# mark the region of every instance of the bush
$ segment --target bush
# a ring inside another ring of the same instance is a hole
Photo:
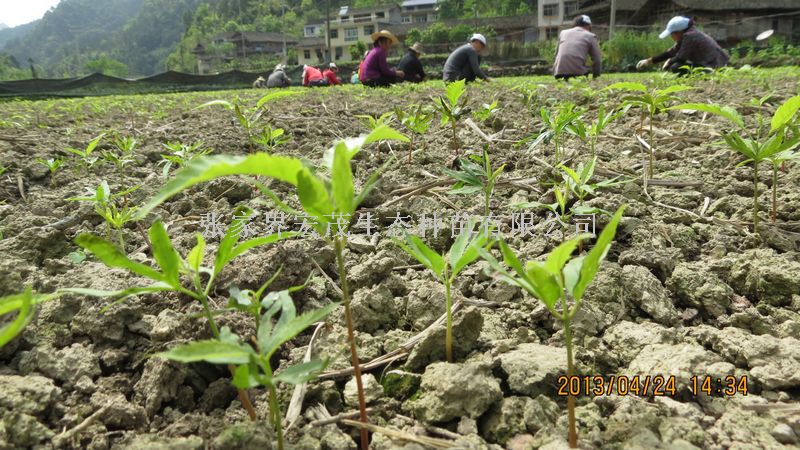
[[[673,44],[671,40],[665,40],[659,39],[657,33],[641,33],[625,31],[615,33],[610,40],[601,43],[604,70],[622,70],[634,65],[638,61],[661,53],[668,49]]]

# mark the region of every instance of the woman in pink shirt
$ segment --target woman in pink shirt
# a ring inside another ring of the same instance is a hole
[[[320,70],[312,66],[306,65],[303,70],[302,84],[306,87],[327,86],[328,82]]]
[[[388,30],[382,30],[372,34],[371,37],[374,42],[374,47],[367,55],[360,70],[359,79],[365,86],[373,87],[382,86],[388,86],[397,82],[405,76],[403,71],[390,68],[387,62],[387,54],[390,47],[400,41]]]

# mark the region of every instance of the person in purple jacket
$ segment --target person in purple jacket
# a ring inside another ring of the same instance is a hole
[[[372,34],[371,37],[374,42],[374,48],[370,50],[365,59],[359,75],[359,79],[364,86],[375,87],[380,86],[385,87],[395,83],[402,79],[405,75],[403,71],[392,69],[387,62],[387,54],[390,47],[400,41],[388,30],[382,30]]]

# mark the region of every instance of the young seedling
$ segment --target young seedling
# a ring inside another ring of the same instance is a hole
[[[470,155],[469,158],[461,158],[460,163],[461,171],[456,171],[443,168],[444,173],[457,180],[457,182],[449,193],[457,195],[471,195],[482,191],[484,198],[484,216],[489,216],[490,210],[491,198],[497,182],[505,167],[505,164],[496,169],[492,167],[487,144],[484,148],[482,156]]]
[[[394,238],[396,244],[430,270],[445,287],[446,323],[445,351],[448,362],[453,363],[452,314],[452,301],[451,292],[453,283],[461,271],[473,262],[480,256],[477,250],[491,247],[492,243],[489,237],[490,227],[482,226],[478,233],[472,233],[476,221],[470,220],[466,227],[461,232],[446,255],[440,255],[425,244],[419,237],[412,235],[406,235],[404,243]]]
[[[742,138],[737,132],[733,132],[723,135],[723,137],[729,148],[745,156],[747,159],[737,164],[737,167],[745,164],[752,163],[753,169],[753,185],[754,190],[753,203],[753,218],[754,232],[758,234],[759,189],[758,191],[759,173],[758,168],[760,163],[778,154],[792,149],[800,144],[800,136],[786,137],[781,129],[763,141],[746,138]]]
[[[313,229],[334,247],[341,288],[352,363],[358,393],[360,417],[361,422],[367,423],[366,405],[350,305],[350,294],[344,258],[350,219],[352,215],[377,182],[381,171],[376,171],[365,184],[361,192],[356,195],[350,160],[367,144],[381,140],[397,140],[408,142],[408,138],[385,125],[362,137],[338,142],[328,154],[331,175],[329,180],[309,168],[301,159],[262,153],[257,153],[247,156],[214,155],[191,163],[178,172],[157,195],[141,208],[138,217],[143,217],[162,202],[193,185],[224,176],[237,175],[265,176],[287,183],[295,187],[303,212],[292,209],[263,184],[256,182],[256,186],[281,209],[291,214],[310,218]],[[361,449],[369,449],[368,430],[361,428]]]
[[[372,131],[382,126],[386,126],[390,123],[394,116],[395,112],[394,111],[390,111],[385,113],[378,117],[374,117],[370,115],[354,115],[363,121],[370,131]]]
[[[192,144],[185,144],[178,142],[169,142],[162,145],[171,152],[168,154],[161,154],[162,160],[157,164],[163,165],[162,172],[162,176],[166,178],[169,173],[170,168],[174,165],[181,167],[187,164],[195,158],[203,156],[212,152],[212,149],[201,149],[202,141],[199,141]]]
[[[333,303],[323,308],[311,311],[298,316],[288,290],[270,293],[262,297],[264,291],[274,277],[256,292],[240,291],[232,302],[236,308],[253,316],[256,324],[255,348],[233,333],[226,327],[222,328],[217,339],[198,341],[178,346],[157,355],[162,358],[187,363],[203,361],[218,364],[227,364],[234,367],[233,384],[241,390],[262,386],[267,388],[269,393],[269,420],[275,430],[279,450],[284,450],[282,415],[277,394],[277,383],[301,384],[315,378],[327,365],[326,360],[315,360],[288,367],[276,375],[273,370],[271,360],[277,350],[312,324],[325,318],[338,304]]]
[[[570,220],[575,212],[572,210],[567,211],[567,203],[570,199],[569,194],[569,189],[561,183],[557,182],[553,182],[553,195],[556,202],[551,204],[536,202],[525,202],[513,204],[511,206],[512,208],[517,210],[536,209],[544,209],[550,212],[558,219],[564,221]]]
[[[586,208],[584,205],[585,198],[589,195],[594,195],[597,190],[623,184],[629,182],[630,180],[617,181],[620,177],[605,180],[595,183],[591,183],[596,165],[596,158],[592,158],[587,164],[580,163],[574,170],[562,164],[556,167],[562,171],[562,176],[564,183],[569,190],[577,199],[578,205],[571,208],[572,214],[590,214],[600,211],[595,208]]]
[[[623,104],[635,106],[639,107],[649,117],[649,140],[650,150],[648,172],[648,177],[652,179],[656,145],[654,138],[653,121],[655,116],[666,109],[668,104],[680,99],[673,94],[693,89],[693,87],[684,85],[672,85],[662,89],[649,89],[644,85],[640,83],[630,82],[622,82],[609,85],[604,90],[623,90],[635,93],[623,98]]]
[[[492,118],[498,114],[500,110],[498,107],[498,102],[496,99],[490,104],[483,104],[481,109],[477,110],[473,112],[473,117],[477,120],[481,122],[485,122]]]
[[[450,122],[452,133],[452,145],[455,155],[459,154],[460,150],[460,143],[457,136],[458,126],[458,120],[470,112],[466,109],[467,97],[465,96],[466,90],[466,85],[464,80],[460,80],[455,82],[447,84],[445,94],[433,100],[434,106],[441,114],[441,125],[445,126]]]
[[[116,150],[102,150],[102,156],[104,160],[115,165],[119,172],[122,172],[123,168],[127,165],[134,162],[133,153],[137,145],[137,142],[135,138],[128,136],[123,137],[117,136],[111,141]]]
[[[233,111],[235,120],[244,128],[247,138],[250,143],[254,143],[255,130],[260,119],[267,110],[265,105],[270,102],[283,98],[300,94],[296,91],[278,91],[276,92],[267,94],[257,101],[256,105],[253,109],[244,106],[238,98],[233,102],[222,100],[214,100],[203,104],[195,108],[196,109],[217,105],[219,105]]]
[[[253,137],[253,141],[257,144],[261,145],[271,152],[277,147],[290,141],[291,137],[285,134],[285,130],[281,128],[273,128],[270,124],[263,127],[261,132]]]
[[[219,341],[223,337],[215,321],[209,302],[209,296],[220,273],[235,258],[256,247],[273,243],[296,235],[296,233],[278,233],[239,242],[245,224],[253,212],[242,209],[233,216],[236,217],[221,240],[211,267],[204,267],[206,242],[201,234],[197,233],[197,243],[185,258],[178,254],[173,245],[162,222],[157,219],[149,229],[149,238],[157,268],[133,261],[112,243],[92,234],[81,234],[76,239],[76,243],[93,254],[108,267],[125,269],[144,278],[151,280],[153,284],[114,291],[78,288],[66,289],[67,292],[98,297],[110,297],[122,299],[135,295],[172,291],[185,295],[200,302],[205,316],[214,339]],[[240,388],[239,397],[252,420],[256,420],[256,415],[244,390]],[[229,366],[232,376],[236,368]],[[208,277],[200,277],[204,273]]]
[[[785,163],[790,161],[800,159],[800,152],[790,150],[786,150],[768,157],[767,159],[772,165],[772,200],[771,221],[775,224],[777,217],[777,188],[779,169],[785,165]]]
[[[59,293],[47,294],[36,294],[32,292],[29,286],[24,292],[0,298],[0,317],[6,318],[16,311],[16,317],[9,323],[5,320],[0,321],[5,324],[0,327],[0,349],[22,332],[25,327],[34,317],[36,305],[47,300],[55,298]]]
[[[487,251],[481,248],[477,250],[504,282],[518,286],[542,302],[554,318],[562,323],[567,354],[567,376],[569,380],[575,373],[573,357],[572,320],[580,308],[582,299],[587,288],[593,280],[610,247],[624,209],[624,205],[618,209],[609,223],[602,231],[594,247],[585,255],[570,259],[578,244],[592,235],[581,234],[561,244],[548,254],[544,262],[535,260],[529,261],[523,266],[514,252],[504,241],[500,240],[500,249],[506,268]],[[567,400],[568,414],[568,440],[570,448],[577,448],[577,434],[575,414],[575,397],[569,396]]]
[[[95,155],[93,153],[100,141],[105,137],[105,133],[102,133],[91,140],[85,149],[81,150],[73,148],[66,148],[67,151],[78,156],[81,161],[82,167],[88,170],[92,168],[99,158]]]
[[[612,109],[606,113],[605,106],[601,104],[598,110],[598,118],[588,126],[583,122],[582,117],[576,118],[573,123],[567,125],[567,131],[576,136],[584,142],[588,142],[590,146],[592,159],[596,157],[596,145],[599,137],[608,125],[628,112],[630,104],[616,110]]]
[[[134,138],[130,136],[117,136],[112,140],[112,144],[116,147],[120,154],[127,156],[131,156],[138,145],[138,141]]]
[[[41,158],[37,158],[36,162],[48,168],[50,175],[50,185],[53,186],[55,181],[54,177],[56,173],[65,163],[64,157],[58,157],[56,158],[51,158],[45,159]]]
[[[554,113],[549,110],[544,106],[540,108],[539,114],[543,123],[543,128],[537,136],[524,139],[518,143],[523,144],[533,139],[533,141],[529,147],[529,150],[544,142],[553,142],[555,150],[555,159],[557,162],[562,160],[561,149],[561,137],[568,128],[582,117],[583,110],[576,109],[573,103],[568,102],[561,105],[561,107]]]
[[[412,160],[412,152],[414,148],[414,142],[415,136],[423,136],[427,131],[431,125],[432,121],[434,115],[432,111],[423,108],[422,105],[413,105],[409,107],[408,111],[398,108],[395,109],[395,115],[406,129],[411,132],[408,147],[409,151],[408,156],[408,165]]]
[[[724,140],[730,149],[745,156],[745,160],[736,165],[739,166],[752,163],[754,191],[753,196],[753,220],[754,232],[758,234],[758,225],[759,197],[758,184],[759,180],[758,165],[764,161],[770,161],[773,165],[773,219],[777,208],[777,193],[774,189],[777,181],[777,166],[782,165],[787,161],[794,158],[791,151],[800,144],[800,135],[792,124],[800,108],[800,95],[789,99],[777,108],[771,119],[769,132],[762,138],[758,130],[754,133],[747,128],[743,119],[735,108],[713,104],[689,103],[674,106],[669,109],[692,110],[703,111],[723,117],[738,127],[739,131],[733,131],[722,135]],[[748,135],[748,131],[750,138],[743,138],[742,134]],[[787,131],[791,131],[791,137],[787,135]],[[759,118],[759,124],[764,120]]]
[[[141,187],[140,185],[122,191],[116,194],[112,194],[109,185],[104,179],[99,186],[94,190],[88,189],[90,196],[68,198],[67,201],[84,201],[93,203],[95,212],[104,219],[106,226],[107,239],[111,239],[111,228],[115,229],[117,234],[119,248],[124,251],[125,247],[122,229],[124,225],[134,220],[134,215],[138,207],[136,206],[128,206],[127,195]]]

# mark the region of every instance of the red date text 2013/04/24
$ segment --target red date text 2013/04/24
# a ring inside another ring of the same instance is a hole
[[[557,396],[601,396],[606,395],[667,396],[673,397],[678,394],[680,387],[677,382],[675,376],[632,376],[618,375],[608,376],[595,375],[591,376],[560,376],[557,380]],[[748,380],[746,376],[737,376],[716,377],[708,376],[691,376],[686,388],[691,395],[696,396],[703,394],[723,396],[748,395]]]

